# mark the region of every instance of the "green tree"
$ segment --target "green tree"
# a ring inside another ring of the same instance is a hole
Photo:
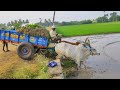
[[[16,20],[14,20],[14,23],[18,23],[18,21]]]
[[[26,19],[26,23],[29,23],[29,21],[30,20]]]
[[[44,21],[44,25],[43,23],[44,26],[49,26],[49,23],[46,18]]]
[[[9,22],[11,23],[12,26],[14,23],[14,21]]]
[[[99,17],[96,19],[97,23],[99,23],[108,22],[109,20],[107,16],[109,15],[104,15],[103,17]]]
[[[42,20],[43,19],[39,18],[40,21],[39,22],[40,25],[42,25]]]
[[[52,26],[52,21],[49,19],[48,18],[49,26]]]
[[[23,20],[19,19],[18,23],[22,24],[23,22],[24,24]]]
[[[9,22],[8,21],[7,26],[10,26],[12,24]]]
[[[110,16],[109,20],[113,22],[116,21],[117,21],[117,13],[115,12],[111,13],[110,12]]]
[[[120,16],[118,14],[117,17],[117,21],[120,21]]]

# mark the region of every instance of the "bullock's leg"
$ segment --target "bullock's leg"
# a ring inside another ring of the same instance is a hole
[[[57,55],[56,58],[57,59],[61,59],[61,55]]]
[[[61,65],[64,66],[63,59],[61,59]]]
[[[62,59],[66,59],[66,58],[65,54],[62,58]]]
[[[80,61],[80,69],[81,69],[83,61]]]
[[[63,60],[64,60],[62,56],[60,60],[61,60],[61,65],[64,66]]]
[[[83,65],[86,70],[87,68],[85,64],[84,61],[80,61],[80,69],[82,66]]]
[[[82,68],[82,64],[86,70],[87,68],[83,61],[79,61],[81,62],[77,62],[77,70],[83,69]]]
[[[87,69],[87,68],[84,62],[83,61],[84,68]]]
[[[81,68],[81,66],[79,61],[78,59],[76,63],[77,65],[77,70],[80,70]]]

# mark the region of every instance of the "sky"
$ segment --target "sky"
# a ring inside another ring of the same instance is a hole
[[[16,20],[20,19],[24,20],[27,19],[31,22],[29,23],[34,23],[39,22],[40,19],[38,18],[42,18],[43,22],[45,18],[46,19],[51,19],[52,21],[54,11],[0,11],[0,23],[6,23],[12,20]],[[88,19],[94,19],[100,16],[103,16],[104,15],[104,12],[102,11],[56,11],[55,21],[60,21],[58,22],[67,21],[78,21]],[[108,14],[112,12],[114,11],[112,11],[106,11],[105,13]],[[120,15],[120,11],[116,11],[115,12],[119,13],[117,14]]]

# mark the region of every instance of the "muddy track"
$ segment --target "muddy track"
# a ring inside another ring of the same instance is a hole
[[[102,47],[104,48],[102,48],[103,50],[104,55],[111,59],[112,60],[119,61],[115,59],[106,53],[105,48],[110,45],[113,44],[120,42],[120,41],[115,41],[110,43],[109,43]]]
[[[120,42],[120,41],[116,41],[109,43],[102,47],[104,48],[102,48],[103,50],[104,55],[111,59],[116,61],[116,60],[105,52],[105,48],[110,45],[113,44]]]

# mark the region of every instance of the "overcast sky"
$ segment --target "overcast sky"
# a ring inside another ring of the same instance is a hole
[[[53,15],[53,11],[0,11],[0,23],[6,23],[12,20],[25,19],[29,19],[30,23],[34,23],[39,21],[39,17],[40,18],[44,19],[42,20],[46,19],[50,19],[52,20]],[[103,16],[103,11],[56,11],[55,21],[61,21],[59,22],[64,21],[72,21],[76,20],[78,21],[86,19],[94,19],[100,16]],[[107,14],[108,12],[108,14],[114,11],[106,11]],[[120,11],[115,11],[118,12],[119,16],[120,15]]]

